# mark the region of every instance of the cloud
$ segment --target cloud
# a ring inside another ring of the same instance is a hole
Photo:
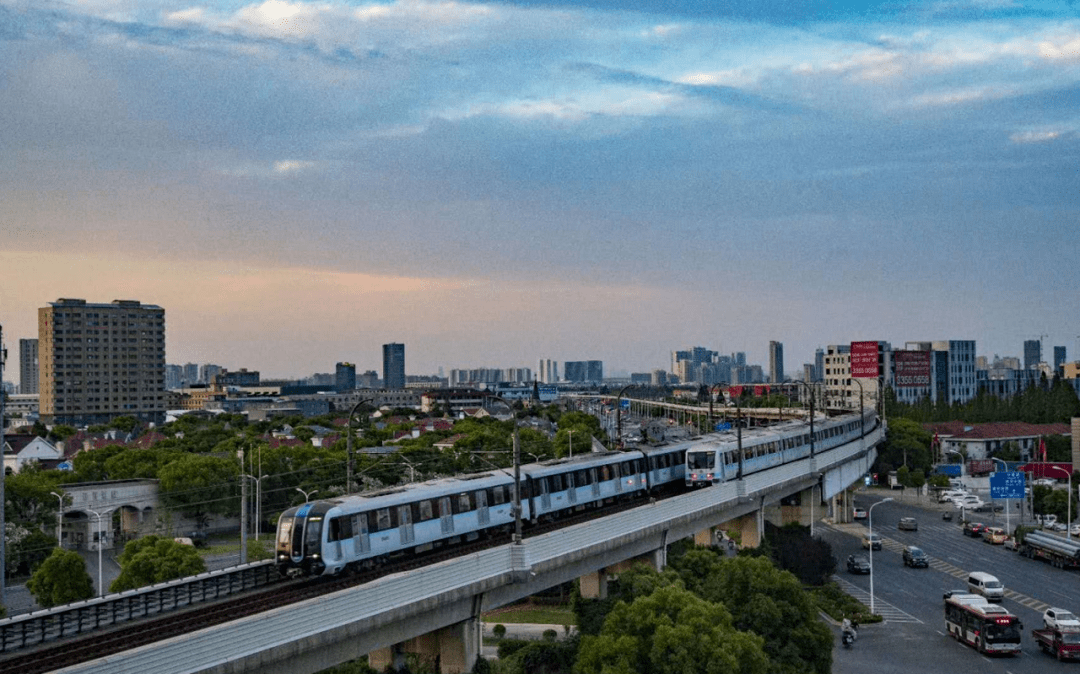
[[[1010,135],[1010,141],[1017,144],[1043,143],[1056,140],[1062,136],[1061,132],[1057,131],[1026,131],[1022,132],[1017,132]]]
[[[316,164],[312,161],[290,160],[281,160],[273,162],[273,173],[281,175],[299,172],[313,168]]]

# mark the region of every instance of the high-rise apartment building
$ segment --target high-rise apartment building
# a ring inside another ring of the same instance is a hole
[[[1054,346],[1053,349],[1053,369],[1057,373],[1066,361],[1066,346]]]
[[[540,383],[551,384],[558,383],[559,379],[558,368],[558,362],[550,359],[544,359],[542,358],[538,360],[537,378]]]
[[[339,392],[353,391],[356,387],[356,369],[354,364],[345,362],[337,362],[335,372],[335,390]]]
[[[1037,366],[1042,361],[1041,346],[1041,341],[1037,339],[1033,340],[1025,340],[1023,344],[1024,356],[1024,369],[1031,369]]]
[[[169,390],[181,389],[183,385],[183,367],[175,364],[166,364],[165,369],[165,387]]]
[[[588,361],[568,361],[564,363],[564,380],[570,382],[599,382],[603,380],[603,372],[602,361],[596,360]]]
[[[19,339],[20,363],[20,383],[19,390],[21,394],[37,394],[39,390],[39,339]]]
[[[182,382],[183,386],[191,386],[200,382],[199,377],[199,365],[196,363],[188,363],[183,366],[183,371]]]
[[[783,345],[777,341],[769,341],[769,381],[772,383],[782,383],[784,379]]]
[[[200,366],[199,371],[199,382],[205,384],[211,384],[214,380],[215,376],[221,373],[223,369],[221,365],[207,363]]]
[[[821,347],[815,350],[814,373],[814,377],[813,381],[822,381],[824,376],[824,351]]]
[[[82,425],[105,423],[117,416],[133,416],[144,421],[163,422],[165,406],[165,330],[164,309],[155,305],[145,305],[137,301],[117,300],[109,304],[93,304],[81,299],[60,299],[39,310],[39,353],[40,371],[39,388],[41,421],[48,424],[59,423]]]
[[[383,344],[383,371],[384,387],[390,389],[405,389],[405,345],[398,343]]]

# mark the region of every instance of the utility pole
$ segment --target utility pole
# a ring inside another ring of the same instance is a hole
[[[240,524],[241,536],[239,564],[247,564],[247,508],[248,504],[247,493],[247,475],[243,474],[244,452],[243,446],[238,450],[240,459],[241,471],[240,479],[241,485],[241,506],[240,510],[241,520]]]

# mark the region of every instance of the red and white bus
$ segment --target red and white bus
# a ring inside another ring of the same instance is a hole
[[[1021,651],[1022,625],[1019,618],[1000,605],[990,604],[988,600],[980,595],[956,593],[946,597],[945,602],[946,631],[953,637],[975,647],[981,653],[1015,655]]]

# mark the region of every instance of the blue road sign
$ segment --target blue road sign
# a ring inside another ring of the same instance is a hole
[[[731,430],[732,426],[730,422],[720,422],[715,425],[715,431],[726,431]]]
[[[996,472],[990,476],[990,486],[991,498],[995,499],[1006,498],[1024,498],[1025,492],[1025,474],[1018,471],[1012,471],[1010,472]]]
[[[632,402],[628,399],[621,399],[620,401],[620,405],[623,410],[629,410],[630,408],[630,402]]]

